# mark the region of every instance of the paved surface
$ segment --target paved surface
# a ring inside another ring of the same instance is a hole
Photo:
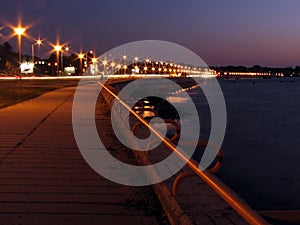
[[[74,140],[71,121],[71,110],[74,88],[67,88],[51,92],[34,99],[0,110],[0,224],[81,224],[158,224],[157,217],[152,214],[151,207],[157,208],[150,204],[145,193],[150,190],[127,187],[110,182],[100,176],[91,169],[82,158]]]

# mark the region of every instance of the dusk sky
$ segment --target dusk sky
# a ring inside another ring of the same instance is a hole
[[[240,65],[251,66],[257,64],[267,66],[290,66],[300,65],[300,1],[296,0],[279,1],[255,0],[248,1],[234,0],[220,1],[202,0],[124,0],[116,1],[88,0],[84,1],[80,0],[9,0],[1,1],[0,14],[0,24],[3,28],[0,32],[4,37],[11,33],[10,29],[5,26],[7,22],[17,26],[19,16],[22,17],[22,22],[25,26],[29,24],[34,25],[26,32],[33,37],[41,37],[55,43],[58,36],[61,43],[67,42],[73,50],[77,51],[81,48],[85,51],[92,49],[99,55],[110,49],[132,41],[153,39],[173,42],[184,46],[195,52],[209,65]],[[23,52],[31,55],[32,40],[23,38]],[[44,52],[50,51],[50,47],[41,47],[37,55],[48,57]],[[13,37],[9,41],[17,52],[17,38]],[[1,43],[6,40],[2,38]]]

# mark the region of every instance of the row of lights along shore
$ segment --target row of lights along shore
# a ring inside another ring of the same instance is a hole
[[[45,39],[41,39],[41,38],[36,39],[28,35],[26,32],[29,28],[30,27],[25,27],[21,25],[14,27],[15,26],[9,24],[8,27],[12,29],[14,33],[9,36],[17,36],[18,38],[18,59],[20,67],[21,69],[22,61],[22,37],[24,36],[30,39],[34,40],[34,42],[31,46],[32,60],[32,64],[44,64],[45,62],[43,61],[35,62],[35,46],[39,47],[46,44],[52,47],[52,51],[57,53],[56,54],[56,61],[54,65],[57,67],[57,73],[58,73],[60,61],[59,56],[61,53],[61,61],[63,57],[63,55],[62,57],[63,52],[68,52],[70,51],[70,47],[66,46],[65,45],[58,42],[56,44],[50,43],[52,42],[45,43]],[[76,54],[80,61],[80,71],[81,75],[83,70],[82,65],[82,61],[86,53],[82,53],[72,52]],[[95,57],[91,60],[94,62],[96,61],[96,57],[94,56]],[[94,51],[90,51],[88,52],[92,52]],[[61,64],[63,64],[62,61]]]
[[[186,73],[192,74],[212,72],[211,70],[189,66],[177,64],[170,62],[156,61],[152,62],[149,58],[143,59],[144,64],[142,67],[138,62],[140,58],[136,56],[132,58],[126,55],[124,55],[118,60],[110,59],[112,60],[105,59],[100,61],[101,65],[103,68],[102,75],[106,75],[109,71],[113,73],[116,69],[119,72],[123,70],[125,75],[127,73],[128,65],[128,60],[132,60],[132,73],[145,73],[149,72],[156,73],[154,72],[163,73],[173,73],[175,74]],[[98,63],[99,59],[95,55],[93,51],[83,52],[74,52],[77,56],[80,62],[80,73],[82,76],[83,70],[83,60],[85,59],[85,66],[87,69],[88,54],[92,55],[91,62],[94,76],[98,73]],[[47,44],[52,47],[54,52],[56,52],[56,60],[55,65],[57,69],[57,74],[59,71],[60,57],[62,68],[64,63],[62,61],[64,52],[69,52],[71,47],[63,45],[58,42],[55,44],[51,43]],[[20,25],[17,27],[9,26],[14,31],[14,35],[18,37],[19,64],[22,65],[22,36],[29,37],[26,33],[28,27],[23,27]],[[45,44],[43,39],[37,39],[30,37],[34,42],[31,47],[32,53],[32,64],[42,64],[35,61],[35,57],[34,52],[36,46],[40,47],[40,46]]]

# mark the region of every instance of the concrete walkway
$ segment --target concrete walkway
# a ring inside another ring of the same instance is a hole
[[[147,197],[139,197],[144,190],[115,184],[103,178],[92,170],[82,158],[74,140],[71,119],[71,112],[74,88],[66,88],[47,93],[37,98],[0,110],[0,224],[61,224],[158,224],[156,216],[146,214],[132,203]],[[149,208],[146,203],[145,208]]]

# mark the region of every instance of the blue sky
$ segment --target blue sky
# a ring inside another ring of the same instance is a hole
[[[225,1],[195,0],[124,0],[116,1],[88,0],[84,1],[74,0],[12,0],[5,2],[1,2],[0,15],[0,25],[5,27],[5,21],[17,25],[18,18],[22,17],[23,25],[34,24],[27,32],[34,37],[40,36],[52,42],[59,38],[63,42],[68,42],[72,49],[77,50],[81,48],[85,50],[94,49],[99,55],[108,50],[128,42],[147,39],[155,39],[173,42],[183,45],[196,53],[210,65],[252,65],[257,64],[269,66],[277,66],[300,65],[300,30],[299,26],[300,20],[300,1],[295,0],[277,1],[256,0],[248,1],[229,0]],[[23,40],[23,51],[30,54],[31,40]],[[11,31],[4,27],[0,32],[6,35]],[[8,41],[16,48],[16,37]],[[46,49],[41,48],[39,54],[45,55]]]

